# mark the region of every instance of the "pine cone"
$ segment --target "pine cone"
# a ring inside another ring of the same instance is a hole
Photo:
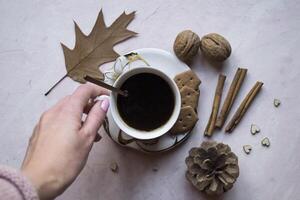
[[[218,195],[223,193],[231,189],[239,174],[238,157],[233,153],[228,145],[222,143],[218,143],[213,141],[204,141],[199,148],[193,148],[189,151],[189,155],[185,161],[188,168],[186,175],[187,179],[199,190],[204,192],[210,195]]]

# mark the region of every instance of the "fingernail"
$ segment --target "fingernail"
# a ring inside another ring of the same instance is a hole
[[[106,97],[103,101],[102,99],[101,105],[101,109],[105,112],[107,112],[107,111],[109,107],[109,101]]]

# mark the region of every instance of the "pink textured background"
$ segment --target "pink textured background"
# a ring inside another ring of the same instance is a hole
[[[239,96],[233,107],[233,112],[256,80],[262,80],[265,84],[262,91],[240,124],[232,135],[226,135],[221,131],[215,133],[213,139],[229,144],[239,157],[240,169],[240,176],[233,189],[220,198],[229,200],[277,199],[283,200],[300,198],[298,186],[300,175],[300,157],[297,145],[300,141],[299,127],[300,115],[299,107],[300,71],[299,49],[300,43],[300,2],[296,0],[255,0],[239,1],[235,0],[221,1],[214,0],[208,1],[154,0],[150,1],[142,0],[125,1],[121,0],[103,1],[90,0],[42,1],[37,0],[19,1],[0,1],[0,123],[0,163],[16,167],[20,166],[32,130],[41,113],[63,96],[72,92],[79,85],[67,78],[47,97],[42,96],[44,92],[65,73],[63,54],[60,45],[60,41],[72,48],[74,44],[74,31],[73,18],[86,33],[90,32],[101,6],[104,10],[105,20],[109,25],[122,11],[137,11],[136,18],[130,25],[130,29],[140,34],[136,37],[114,47],[121,54],[133,49],[148,47],[160,48],[171,52],[174,39],[178,32],[184,29],[192,29],[201,36],[210,32],[217,32],[225,36],[231,43],[233,50],[232,55],[222,68],[212,67],[198,55],[191,67],[202,80],[199,108],[199,121],[190,139],[182,146],[175,151],[155,156],[151,156],[125,149],[116,145],[105,136],[102,141],[94,146],[86,167],[71,187],[58,199],[63,200],[92,200],[105,199],[110,200],[126,199],[137,200],[168,199],[177,200],[184,199],[188,200],[205,199],[184,178],[185,169],[184,158],[191,147],[199,145],[204,139],[202,135],[209,116],[218,73],[221,71],[227,75],[226,92],[237,66],[247,67],[249,71]],[[253,137],[249,131],[251,122],[260,125],[261,133]],[[116,161],[120,167],[119,173],[115,174],[110,171],[109,166],[110,161]],[[271,147],[268,149],[261,146],[260,141],[265,135],[271,139]],[[243,144],[251,144],[254,149],[249,156],[242,151]],[[274,97],[281,99],[283,103],[277,110],[272,103]],[[151,168],[158,168],[158,172],[153,172]]]

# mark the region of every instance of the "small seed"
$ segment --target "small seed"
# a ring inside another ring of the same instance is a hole
[[[110,165],[110,168],[112,172],[117,173],[119,168],[117,163],[116,162],[112,162]]]
[[[250,131],[252,135],[254,135],[260,132],[260,128],[256,125],[255,124],[251,124],[251,126]]]
[[[252,150],[252,146],[250,145],[245,145],[244,144],[243,149],[246,154],[250,154],[250,153]]]
[[[261,144],[266,147],[269,147],[270,145],[270,141],[268,137],[266,137],[262,139]]]
[[[274,99],[274,102],[273,103],[275,107],[279,107],[281,103],[282,102],[278,99]]]

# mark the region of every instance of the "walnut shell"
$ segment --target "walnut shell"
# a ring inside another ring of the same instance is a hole
[[[199,49],[200,43],[200,39],[198,35],[190,30],[186,30],[181,32],[177,35],[177,36],[174,43],[173,48],[176,55],[179,59],[185,62],[188,62],[192,60],[192,59],[197,53]]]
[[[200,48],[204,56],[211,60],[216,61],[223,61],[227,59],[230,56],[231,52],[231,46],[229,42],[222,36],[216,33],[211,33],[202,37],[200,44]]]

